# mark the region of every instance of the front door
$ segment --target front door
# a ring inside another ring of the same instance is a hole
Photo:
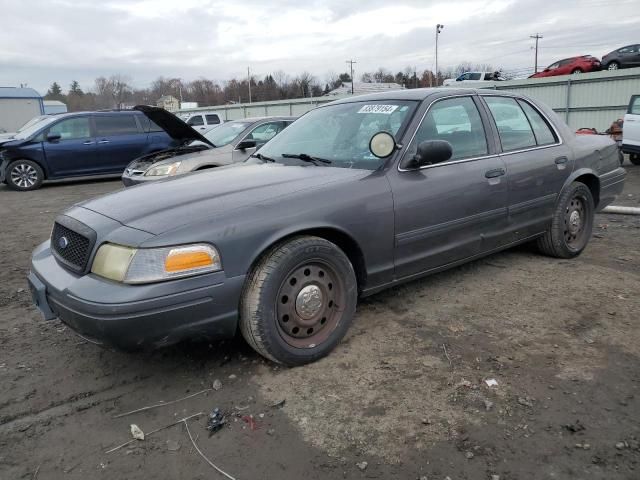
[[[502,158],[509,174],[509,224],[513,242],[542,232],[547,228],[555,208],[557,196],[573,169],[573,155],[569,147],[560,142],[560,138],[541,112],[531,104],[523,100],[506,97],[482,95],[497,128],[502,148]]]
[[[286,125],[284,121],[274,121],[261,124],[254,128],[236,144],[240,144],[243,140],[255,140],[256,144],[255,148],[238,149],[234,148],[232,155],[234,163],[243,161],[262,147],[267,142],[285,128]]]
[[[471,95],[439,99],[432,105],[419,126],[404,155],[414,155],[418,144],[427,140],[446,140],[452,145],[453,155],[450,160],[415,170],[393,170],[389,176],[393,194],[395,214],[395,270],[397,279],[423,273],[494,249],[503,244],[506,232],[507,173],[503,161],[494,153],[492,142],[488,142],[484,124],[477,102]]]
[[[97,151],[96,140],[91,132],[89,116],[82,116],[63,119],[51,126],[44,135],[43,142],[43,148],[48,166],[52,176],[89,175],[95,173],[97,158]],[[47,140],[48,135],[60,135],[59,139],[51,141]]]

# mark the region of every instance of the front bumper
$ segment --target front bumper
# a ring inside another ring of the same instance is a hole
[[[128,350],[143,348],[154,348],[172,344],[188,338],[200,337],[209,338],[224,338],[233,336],[236,332],[239,300],[245,276],[226,278],[223,271],[177,280],[144,285],[128,285],[110,281],[91,274],[79,276],[63,268],[52,255],[48,241],[34,251],[28,281],[34,302],[46,319],[60,318],[65,324],[90,341]]]
[[[124,173],[121,178],[123,183],[125,187],[151,182],[163,179],[168,178],[167,176],[155,176],[133,175],[128,175]]]

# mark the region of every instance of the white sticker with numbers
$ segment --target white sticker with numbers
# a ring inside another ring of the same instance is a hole
[[[390,115],[399,107],[396,105],[373,104],[375,105],[365,105],[357,112],[366,114],[371,113],[383,114]]]

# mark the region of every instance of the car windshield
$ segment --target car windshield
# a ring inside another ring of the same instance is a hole
[[[18,132],[14,137],[14,139],[19,140],[27,139],[47,125],[51,124],[57,118],[54,116],[45,116],[38,121],[28,126],[25,124]]]
[[[33,118],[20,127],[17,131],[19,133],[36,124],[43,120],[43,119],[50,118],[48,115],[40,115],[42,116],[37,116]]]
[[[314,163],[290,156],[304,154],[308,156],[330,160],[332,167],[353,168],[376,170],[384,160],[373,155],[369,149],[369,142],[375,133],[385,131],[392,134],[397,140],[402,134],[416,107],[417,101],[381,100],[379,101],[365,101],[331,105],[313,110],[303,116],[267,143],[259,152],[263,156],[271,158],[280,163],[298,165],[302,164],[313,165]]]
[[[247,122],[235,121],[226,123],[225,123],[204,134],[205,137],[217,147],[224,146],[234,141],[246,128],[250,126],[252,122]]]

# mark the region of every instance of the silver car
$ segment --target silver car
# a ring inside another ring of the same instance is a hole
[[[129,186],[187,173],[231,164],[244,161],[257,152],[259,148],[293,122],[296,117],[256,117],[227,122],[206,133],[201,134],[174,115],[162,108],[147,106],[137,106],[136,109],[141,111],[179,143],[177,147],[152,153],[135,159],[126,168],[122,176],[123,185]]]

